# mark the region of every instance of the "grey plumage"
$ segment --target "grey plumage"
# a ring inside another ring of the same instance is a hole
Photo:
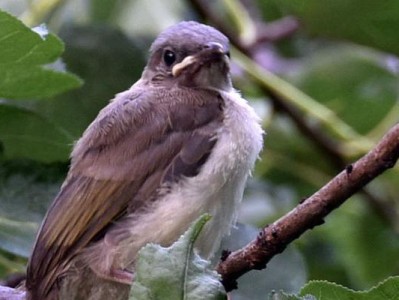
[[[128,284],[128,271],[134,272],[133,265],[136,253],[147,241],[168,245],[178,238],[195,218],[205,212],[210,212],[214,217],[203,233],[198,247],[206,257],[211,255],[221,238],[227,231],[234,219],[237,204],[241,200],[245,180],[262,146],[262,132],[255,114],[242,98],[232,89],[227,58],[228,39],[211,27],[194,22],[182,22],[161,34],[151,47],[151,56],[140,80],[127,91],[119,94],[99,114],[76,144],[72,153],[69,173],[60,191],[47,213],[38,235],[28,267],[26,285],[32,300],[57,299],[57,289],[64,273],[70,270],[75,261],[83,262],[84,267],[90,267],[99,276]],[[165,51],[172,51],[176,58],[171,65],[165,59]],[[184,61],[188,56],[194,60]]]

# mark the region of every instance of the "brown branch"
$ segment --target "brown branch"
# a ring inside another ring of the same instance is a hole
[[[243,248],[232,253],[223,261],[217,266],[217,270],[222,276],[223,283],[227,291],[235,289],[237,285],[236,280],[248,271],[256,269],[256,270],[265,268],[270,259],[285,249],[289,243],[296,239],[306,231],[318,225],[322,224],[325,216],[338,207],[359,190],[376,177],[386,170],[394,166],[399,157],[399,123],[389,131],[375,147],[367,154],[340,173],[317,192],[300,204],[290,212],[272,224],[263,229],[256,239]]]

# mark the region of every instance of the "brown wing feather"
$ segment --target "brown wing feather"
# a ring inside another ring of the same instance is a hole
[[[67,179],[50,208],[41,227],[28,267],[27,276],[27,288],[40,299],[49,292],[59,276],[64,272],[75,255],[95,240],[102,237],[107,226],[124,215],[143,206],[146,200],[153,195],[164,181],[177,181],[181,176],[195,176],[208,156],[216,141],[216,129],[222,120],[222,99],[212,92],[198,91],[197,93],[185,94],[180,90],[159,90],[154,94],[144,98],[140,92],[140,88],[136,86],[136,93],[132,92],[121,94],[99,114],[97,118],[89,127],[73,149],[71,166]]]

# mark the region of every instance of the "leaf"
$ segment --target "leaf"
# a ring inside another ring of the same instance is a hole
[[[101,1],[90,1],[89,4],[90,8],[89,9],[91,20],[93,22],[100,22],[104,23],[112,21],[112,20],[119,11],[121,5],[121,1],[109,0],[103,0]]]
[[[305,295],[310,294],[315,296],[319,299],[326,300],[379,300],[398,299],[399,291],[399,277],[391,277],[379,284],[375,287],[367,291],[355,291],[337,284],[329,282],[323,281],[313,281],[309,283],[301,290],[300,295]]]
[[[82,88],[73,90],[55,97],[52,101],[36,101],[35,110],[68,132],[76,139],[96,116],[101,109],[118,93],[128,89],[135,81],[139,79],[145,64],[144,54],[135,41],[128,37],[118,29],[104,25],[88,25],[84,26],[71,25],[64,26],[59,35],[65,43],[66,48],[63,58],[69,69],[83,79],[85,83]],[[73,115],[73,122],[70,121]]]
[[[210,267],[210,262],[202,259],[194,251],[194,244],[204,225],[209,219],[209,215],[204,215],[196,220],[184,235],[170,247],[166,248],[153,244],[148,244],[140,250],[136,264],[135,280],[132,286],[130,300],[145,300],[152,299],[173,300],[184,299],[188,300],[205,299],[209,300],[216,299],[225,299],[224,289],[220,281],[220,276]]]
[[[397,76],[384,66],[383,62],[386,57],[380,54],[361,47],[353,46],[335,46],[319,52],[312,56],[310,61],[306,60],[297,74],[299,78],[298,86],[305,92],[326,105],[335,112],[346,122],[361,133],[366,133],[373,129],[390,111],[397,102],[399,94],[397,87]]]
[[[73,142],[73,140],[66,132],[35,112],[23,108],[12,106],[5,102],[0,103],[0,139],[2,143],[4,156],[6,159],[19,158],[28,158],[43,162],[63,161],[67,159]]]
[[[116,93],[128,88],[140,75],[144,65],[143,55],[133,43],[119,30],[104,26],[77,27],[73,26],[64,29],[60,34],[66,42],[66,50],[63,56],[68,67],[85,80],[85,84],[82,88],[65,93],[45,101],[39,100],[2,101],[6,107],[0,109],[0,140],[2,141],[7,159],[18,157],[33,159],[45,162],[64,161],[68,159],[71,147],[73,143],[104,106],[113,98]]]
[[[281,291],[279,292],[272,292],[270,296],[269,295],[269,300],[318,300],[314,297],[315,296],[307,295],[303,297],[297,296],[298,295],[287,294]]]
[[[326,259],[330,261],[334,260],[336,266],[344,267],[350,280],[350,285],[358,287],[368,287],[377,282],[396,272],[397,266],[391,262],[399,260],[399,242],[397,238],[397,233],[391,228],[377,215],[369,208],[364,208],[362,199],[355,198],[341,207],[339,214],[333,214],[329,216],[325,225],[319,228],[315,234],[319,234],[325,238],[329,238],[329,247],[334,249],[334,253],[328,253]],[[314,254],[316,261],[314,266],[320,270],[320,263],[321,259]],[[320,273],[317,278],[322,278]]]
[[[25,257],[28,257],[34,241],[34,237],[38,229],[38,224],[33,222],[17,221],[5,218],[0,216],[0,248],[14,254]]]
[[[274,141],[269,144],[268,150],[263,153],[262,163],[267,171],[267,180],[277,186],[281,185],[289,187],[294,190],[299,198],[311,194],[314,190],[327,182],[335,171],[332,167],[330,162],[314,147],[310,140],[300,134],[297,128],[295,127],[283,117],[276,117],[272,123],[268,126],[266,141]]]
[[[37,32],[27,27],[20,21],[6,12],[0,10],[0,97],[12,99],[43,98],[58,94],[81,85],[81,81],[74,75],[69,73],[53,70],[47,65],[53,62],[60,56],[64,49],[63,44],[55,35],[49,34],[43,28],[39,28]]]
[[[397,35],[399,28],[399,2],[395,0],[376,1],[372,0],[337,0],[333,1],[329,0],[309,0],[305,1],[299,0],[285,0],[281,1],[273,1],[278,5],[287,13],[294,14],[299,17],[301,23],[308,32],[322,36],[349,40],[361,44],[373,47],[399,55],[399,43],[397,43]]]
[[[57,192],[61,183],[61,179],[64,175],[64,166],[61,170],[58,165],[40,165],[42,164],[26,161],[7,161],[0,164],[0,248],[6,251],[20,256],[27,257],[30,253],[35,236],[41,221],[46,211],[48,205]]]

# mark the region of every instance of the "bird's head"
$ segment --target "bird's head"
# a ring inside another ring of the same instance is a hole
[[[222,33],[212,27],[192,21],[186,21],[173,26],[167,29],[159,35],[152,45],[150,51],[150,58],[143,74],[143,79],[154,84],[170,84],[176,83],[182,86],[197,88],[207,88],[219,90],[229,90],[232,88],[230,76],[229,57],[229,41]]]

